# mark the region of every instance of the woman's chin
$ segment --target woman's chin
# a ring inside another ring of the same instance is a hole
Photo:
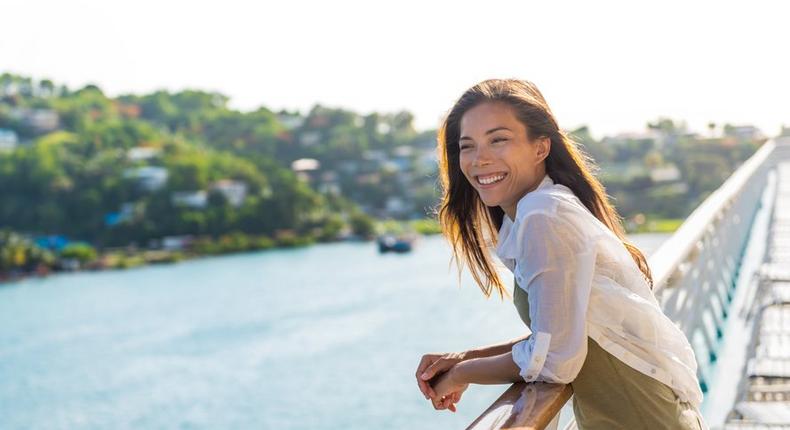
[[[491,207],[500,206],[500,199],[486,198],[481,195],[481,197],[480,195],[482,201],[487,207]]]

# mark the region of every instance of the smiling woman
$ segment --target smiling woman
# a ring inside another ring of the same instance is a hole
[[[500,206],[511,218],[515,218],[515,207],[519,198],[532,190],[546,172],[541,162],[549,152],[550,144],[548,137],[542,136],[531,143],[525,126],[518,120],[513,111],[506,103],[498,102],[480,103],[467,111],[460,123],[464,135],[459,138],[459,162],[460,168],[467,180],[477,189],[479,197],[487,207]],[[500,124],[487,130],[480,129],[488,124]]]
[[[579,429],[700,429],[706,426],[698,410],[703,397],[696,376],[696,361],[690,344],[678,327],[664,315],[652,291],[652,275],[642,252],[626,240],[620,218],[594,174],[595,164],[559,127],[540,91],[532,82],[516,80],[486,80],[466,91],[451,109],[439,133],[440,174],[444,191],[439,216],[444,234],[450,242],[460,271],[465,262],[487,298],[495,287],[502,298],[510,296],[495,270],[490,248],[496,244],[496,255],[516,277],[514,304],[531,334],[508,342],[457,353],[423,355],[417,370],[418,385],[436,409],[453,409],[470,384],[500,384],[523,381],[570,384],[574,392],[573,409]]]

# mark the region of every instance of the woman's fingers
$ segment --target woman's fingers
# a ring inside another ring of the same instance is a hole
[[[426,354],[422,356],[422,357],[418,366],[416,373],[417,378],[419,379],[420,375],[435,361],[440,357],[434,354]]]
[[[420,377],[425,380],[426,379],[430,397],[436,397],[436,392],[435,387],[439,384],[441,379],[443,379],[447,372],[455,364],[447,360],[440,358],[431,365]]]
[[[434,407],[435,410],[442,410],[447,408],[447,399],[448,398],[444,397],[440,399],[432,399],[432,403]]]
[[[448,409],[453,412],[456,412],[456,408],[454,404],[455,403],[453,398],[452,395],[449,395],[439,400],[437,405],[435,405],[435,409],[437,410],[441,410]]]
[[[436,393],[430,381],[450,369],[460,360],[455,358],[455,354],[425,354],[422,358],[415,374],[418,384],[419,389],[427,399],[436,397]]]
[[[448,396],[448,409],[452,411],[452,412],[456,412],[457,408],[455,404],[457,402],[455,394],[451,394],[453,395]]]
[[[440,398],[431,398],[432,404],[435,410],[441,410],[448,409],[453,412],[457,412],[457,408],[456,404],[461,396],[461,391],[457,392],[454,392]]]
[[[442,358],[439,358],[431,364],[424,372],[420,377],[424,380],[429,380],[436,375],[445,371],[452,367],[454,363],[451,362]]]
[[[415,375],[417,380],[418,386],[423,395],[428,399],[434,396],[434,393],[427,381],[427,379],[423,379],[421,376],[440,356],[433,354],[425,354],[422,358],[418,367]]]

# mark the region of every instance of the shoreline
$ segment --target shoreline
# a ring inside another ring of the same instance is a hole
[[[34,271],[19,273],[0,273],[0,288],[28,279],[45,278],[62,274],[85,272],[117,271],[142,267],[177,263],[183,261],[197,260],[204,258],[235,255],[264,251],[273,251],[300,248],[323,244],[348,243],[375,243],[375,238],[362,238],[351,237],[343,239],[328,241],[306,241],[258,248],[244,249],[236,249],[225,251],[206,253],[200,253],[187,250],[152,250],[130,251],[119,258],[123,260],[108,264],[107,260],[118,259],[120,252],[116,250],[100,254],[94,261],[74,269],[55,269],[44,266],[37,267]],[[671,234],[675,230],[669,231],[660,229],[652,230],[644,229],[640,231],[633,231],[627,232],[628,235],[655,234]],[[440,232],[429,231],[417,233],[421,236],[433,236],[440,235]]]

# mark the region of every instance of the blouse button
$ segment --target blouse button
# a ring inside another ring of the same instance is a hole
[[[656,373],[656,369],[655,368],[651,368],[651,374],[655,374]]]
[[[532,374],[528,374],[527,377],[529,379],[533,379],[533,375]]]

